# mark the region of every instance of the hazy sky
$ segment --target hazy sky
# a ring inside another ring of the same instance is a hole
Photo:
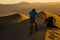
[[[60,2],[60,0],[0,0],[0,4],[11,4],[20,2],[24,1],[31,2]]]

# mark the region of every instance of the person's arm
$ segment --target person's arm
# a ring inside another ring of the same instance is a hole
[[[32,12],[29,12],[29,16],[30,14]]]
[[[44,24],[46,24],[48,20],[47,17],[44,22]]]
[[[54,21],[54,25],[56,21],[56,20],[55,18]]]
[[[37,11],[36,14],[37,15],[38,15]]]
[[[35,17],[39,15],[37,14],[39,13],[35,12]]]

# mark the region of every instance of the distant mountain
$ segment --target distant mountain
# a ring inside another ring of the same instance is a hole
[[[59,14],[60,14],[60,2],[56,2],[46,3],[36,3],[38,2],[35,3],[23,2],[15,4],[13,4],[5,5],[7,4],[0,4],[0,15],[3,15],[8,14],[9,16],[10,12],[15,12],[24,13],[27,15],[28,15],[28,14],[34,7],[37,11],[42,10],[47,11],[52,13]],[[13,13],[13,14],[14,14],[15,13]]]

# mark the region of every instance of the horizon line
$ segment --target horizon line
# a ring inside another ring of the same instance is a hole
[[[26,2],[28,3],[58,3],[60,2]],[[1,4],[5,5],[4,4],[10,5],[9,4],[15,4],[16,4],[24,2],[25,2],[27,1],[21,1],[23,2],[14,3],[10,3],[6,4],[8,3],[0,3]]]

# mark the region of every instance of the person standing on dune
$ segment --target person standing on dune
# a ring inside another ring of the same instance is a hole
[[[46,23],[48,28],[57,28],[59,27],[55,26],[56,19],[55,18],[51,16],[51,17],[46,18],[44,23]]]
[[[34,9],[29,13],[30,17],[30,34],[32,34],[33,30],[33,24],[35,28],[35,31],[37,31],[37,24],[35,18],[37,14],[36,10]]]

